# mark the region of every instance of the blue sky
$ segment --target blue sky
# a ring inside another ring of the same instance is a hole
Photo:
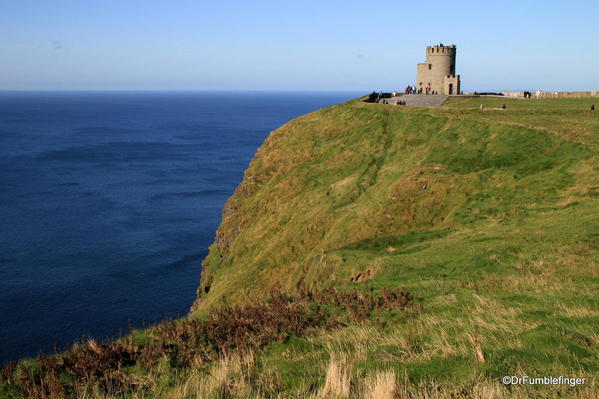
[[[505,1],[374,1],[332,0],[272,1],[104,0],[100,1],[72,0],[0,0],[0,90],[202,90],[392,90],[415,82],[416,63],[424,61],[424,47],[441,42],[458,46],[457,73],[462,74],[463,90],[599,90],[599,1],[583,0]]]

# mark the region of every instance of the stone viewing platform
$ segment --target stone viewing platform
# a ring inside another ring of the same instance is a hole
[[[442,105],[445,100],[450,96],[446,95],[442,95],[408,94],[402,94],[389,98],[383,98],[378,101],[380,103],[385,103],[391,105],[396,105],[396,102],[400,101],[405,102],[405,106],[426,107],[437,107]]]

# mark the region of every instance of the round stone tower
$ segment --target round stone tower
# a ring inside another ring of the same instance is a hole
[[[426,63],[418,64],[417,71],[417,76],[416,89],[422,88],[422,92],[425,93],[427,87],[431,86],[431,91],[436,92],[439,94],[455,95],[460,93],[460,76],[455,74],[456,56],[456,45],[447,46],[441,45],[429,46],[426,49]]]

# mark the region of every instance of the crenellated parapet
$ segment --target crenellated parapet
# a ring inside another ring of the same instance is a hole
[[[436,45],[432,46],[427,46],[427,50],[426,51],[427,55],[443,55],[441,54],[447,55],[451,55],[455,56],[456,52],[456,45],[447,46],[439,45]]]

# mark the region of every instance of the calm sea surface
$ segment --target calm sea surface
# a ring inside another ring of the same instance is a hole
[[[185,314],[193,301],[199,281],[200,266],[220,221],[222,206],[238,184],[252,156],[271,130],[299,115],[356,97],[358,93],[85,93],[0,92],[0,362],[61,348],[83,336],[105,339],[160,320]]]

